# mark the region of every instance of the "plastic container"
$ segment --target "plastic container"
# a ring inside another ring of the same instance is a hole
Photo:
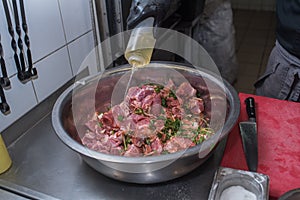
[[[10,157],[4,142],[0,133],[0,174],[1,174],[8,170],[12,164],[12,161]]]
[[[240,190],[242,187],[244,194],[246,190],[246,192],[256,196],[253,199],[260,200],[268,200],[269,196],[269,176],[262,174],[253,172],[220,167],[216,173],[214,179],[209,196],[208,200],[220,200],[224,193],[223,193],[226,189],[233,188],[237,186]],[[239,196],[234,194],[230,199],[232,200],[237,199],[233,196]],[[242,198],[238,198],[238,200],[243,200]],[[253,198],[248,198],[249,199]]]
[[[148,64],[150,62],[155,44],[156,41],[153,35],[153,25],[154,19],[153,17],[149,17],[137,25],[135,29],[133,29],[129,39],[125,53],[125,57],[130,65],[134,67],[141,67]]]

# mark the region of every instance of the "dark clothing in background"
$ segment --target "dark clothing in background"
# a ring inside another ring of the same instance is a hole
[[[276,35],[277,39],[276,44],[271,53],[268,62],[266,70],[263,76],[258,79],[254,86],[256,87],[256,94],[258,95],[270,97],[285,100],[300,102],[300,0],[277,0],[276,14],[277,16],[277,24]]]
[[[296,56],[300,59],[300,0],[277,0],[276,15],[277,13],[277,39],[280,44],[290,53]]]
[[[278,99],[299,102],[300,94],[300,83],[299,79],[300,71],[300,59],[299,59],[291,54],[280,45],[279,42],[276,42],[276,46],[273,49],[270,55],[266,70],[263,76],[259,78],[255,84],[256,90],[256,94],[261,96],[265,96]]]

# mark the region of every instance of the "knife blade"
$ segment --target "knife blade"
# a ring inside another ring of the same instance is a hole
[[[247,165],[250,171],[257,171],[258,160],[257,133],[256,115],[255,110],[255,102],[253,97],[249,97],[245,99],[246,106],[246,110],[248,117],[248,121],[244,121],[239,123],[239,125],[243,146],[243,147],[246,159]]]

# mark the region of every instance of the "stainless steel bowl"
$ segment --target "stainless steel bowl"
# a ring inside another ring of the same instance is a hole
[[[65,90],[57,100],[52,113],[52,123],[58,137],[69,147],[81,155],[84,161],[93,168],[99,172],[109,177],[122,181],[136,183],[155,183],[170,180],[184,175],[193,170],[205,162],[213,152],[216,146],[230,131],[236,123],[240,112],[240,105],[238,95],[231,85],[224,81],[220,80],[217,76],[206,71],[177,64],[163,63],[151,63],[150,67],[154,70],[158,68],[162,68],[175,70],[184,76],[191,84],[195,88],[203,93],[206,105],[205,109],[208,115],[214,116],[217,122],[215,126],[216,134],[203,143],[187,149],[188,150],[165,155],[142,157],[126,157],[104,154],[89,149],[82,145],[80,139],[83,135],[85,131],[84,123],[92,116],[91,110],[105,111],[107,103],[109,103],[114,87],[122,75],[129,71],[130,67],[127,65],[109,70],[99,74],[87,77],[77,82],[72,86]],[[225,106],[225,114],[213,108],[218,108],[218,105],[220,108]],[[74,115],[74,111],[81,114]],[[223,118],[224,123],[221,123]]]

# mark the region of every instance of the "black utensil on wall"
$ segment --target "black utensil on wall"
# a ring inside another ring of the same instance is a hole
[[[1,98],[0,107],[0,111],[5,115],[9,114],[10,112],[10,108],[7,102],[6,101],[6,100],[2,86],[0,86],[0,100]]]
[[[12,39],[11,40],[11,46],[14,52],[14,59],[16,66],[18,75],[17,75],[19,80],[23,83],[26,83],[28,81],[28,77],[26,75],[22,70],[20,64],[17,52],[17,46],[16,42],[14,38],[14,31],[12,25],[10,14],[8,6],[7,0],[2,0],[3,5],[6,17],[7,24],[9,33]]]
[[[22,73],[25,73],[26,67],[24,54],[23,45],[21,30],[19,19],[18,9],[16,0],[12,0],[13,5],[13,9],[15,22],[15,29],[18,36],[17,45],[18,43],[19,51],[19,58],[20,60]],[[29,80],[30,76],[31,75],[26,75]]]
[[[30,73],[32,79],[34,79],[38,77],[37,70],[33,65],[32,61],[32,57],[30,47],[30,42],[28,34],[28,28],[26,20],[25,9],[23,0],[20,0],[20,7],[22,19],[22,27],[25,34],[24,39],[25,43],[27,47],[27,53],[28,67],[28,71],[26,72]]]
[[[0,36],[0,63],[1,67],[2,77],[0,77],[0,84],[2,88],[6,89],[10,89],[11,86],[10,81],[8,77],[8,76],[5,63],[3,49],[1,42],[1,33]]]

